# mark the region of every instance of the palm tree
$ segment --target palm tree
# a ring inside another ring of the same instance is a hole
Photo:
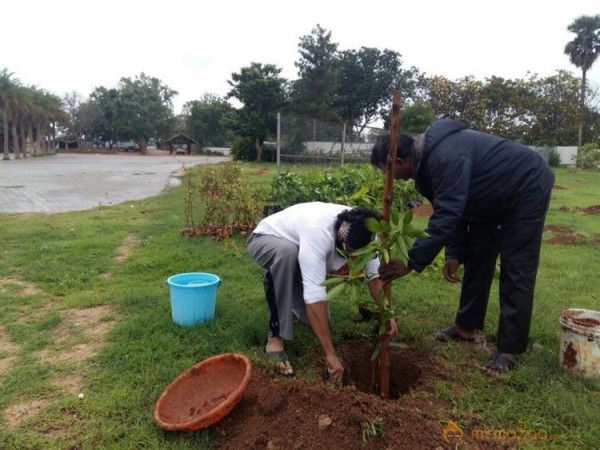
[[[31,120],[33,125],[28,133],[30,139],[35,131],[35,138],[33,142],[33,156],[44,155],[48,153],[49,148],[53,148],[55,138],[56,122],[62,123],[68,120],[68,115],[62,108],[62,100],[57,96],[42,89],[30,87],[30,100],[31,104],[30,108]]]
[[[17,89],[20,85],[20,81],[14,77],[14,73],[10,72],[5,68],[0,71],[0,113],[3,118],[3,160],[10,160],[8,147],[9,135],[9,118],[12,114],[11,107],[13,104]]]
[[[569,56],[570,62],[582,70],[582,77],[579,107],[579,119],[577,160],[579,163],[580,157],[580,150],[582,143],[582,134],[584,118],[585,97],[586,87],[586,76],[587,72],[592,66],[598,57],[600,52],[600,15],[594,16],[581,16],[576,19],[568,26],[568,30],[576,34],[575,38],[565,46],[565,54]]]
[[[29,107],[27,96],[27,88],[22,86],[17,86],[9,103],[9,107],[11,119],[12,145],[15,159],[21,159],[22,156],[21,151],[26,149],[21,148],[21,143],[25,146],[25,142],[22,130],[28,115]],[[22,133],[18,133],[20,129]],[[28,156],[23,152],[24,156]]]

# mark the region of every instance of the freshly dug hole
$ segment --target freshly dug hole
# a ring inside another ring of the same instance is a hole
[[[343,384],[347,386],[354,386],[363,393],[380,395],[378,360],[371,361],[374,348],[372,343],[360,340],[354,340],[343,343],[338,350],[343,361],[345,368]],[[389,351],[390,363],[390,399],[397,399],[415,387],[423,371],[413,362],[409,349],[395,349],[391,346]]]

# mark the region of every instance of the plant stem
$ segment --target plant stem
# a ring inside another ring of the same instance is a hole
[[[383,204],[383,216],[384,220],[389,221],[391,212],[394,177],[394,170],[397,153],[397,145],[399,129],[400,111],[400,93],[398,89],[393,93],[390,127],[390,145],[386,168]],[[389,333],[380,334],[380,353],[379,357],[380,385],[380,396],[385,399],[389,399]],[[384,294],[387,301],[387,306],[391,308],[391,283],[387,283],[383,285]],[[382,241],[387,240],[387,233],[382,233]],[[382,313],[380,315],[381,320],[387,320]]]

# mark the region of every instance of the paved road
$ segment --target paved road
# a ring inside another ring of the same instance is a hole
[[[86,154],[64,153],[42,157],[5,161],[0,159],[0,212],[18,213],[33,212],[53,213],[82,210],[150,197],[158,194],[168,187],[179,184],[180,180],[175,175],[184,169],[199,164],[216,163],[230,159],[226,157],[190,155],[170,155],[166,152],[155,151],[153,155],[129,154]]]

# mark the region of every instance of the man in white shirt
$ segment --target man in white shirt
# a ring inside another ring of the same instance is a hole
[[[364,220],[369,217],[379,218],[378,214],[365,208],[318,202],[295,204],[261,220],[248,240],[248,252],[266,271],[264,279],[269,315],[268,339],[265,350],[267,357],[278,360],[282,375],[295,375],[284,349],[284,340],[293,340],[292,313],[303,323],[310,324],[324,351],[328,374],[333,381],[341,383],[344,369],[335,351],[330,335],[328,307],[326,301],[326,288],[321,285],[328,274],[340,269],[346,262],[338,253],[338,249],[349,252],[364,247],[375,237],[366,227]],[[365,271],[369,281],[369,289],[372,296],[376,297],[381,287],[378,275],[379,262],[376,258],[368,264]],[[395,320],[391,320],[389,325],[390,335],[394,336],[397,331]]]

